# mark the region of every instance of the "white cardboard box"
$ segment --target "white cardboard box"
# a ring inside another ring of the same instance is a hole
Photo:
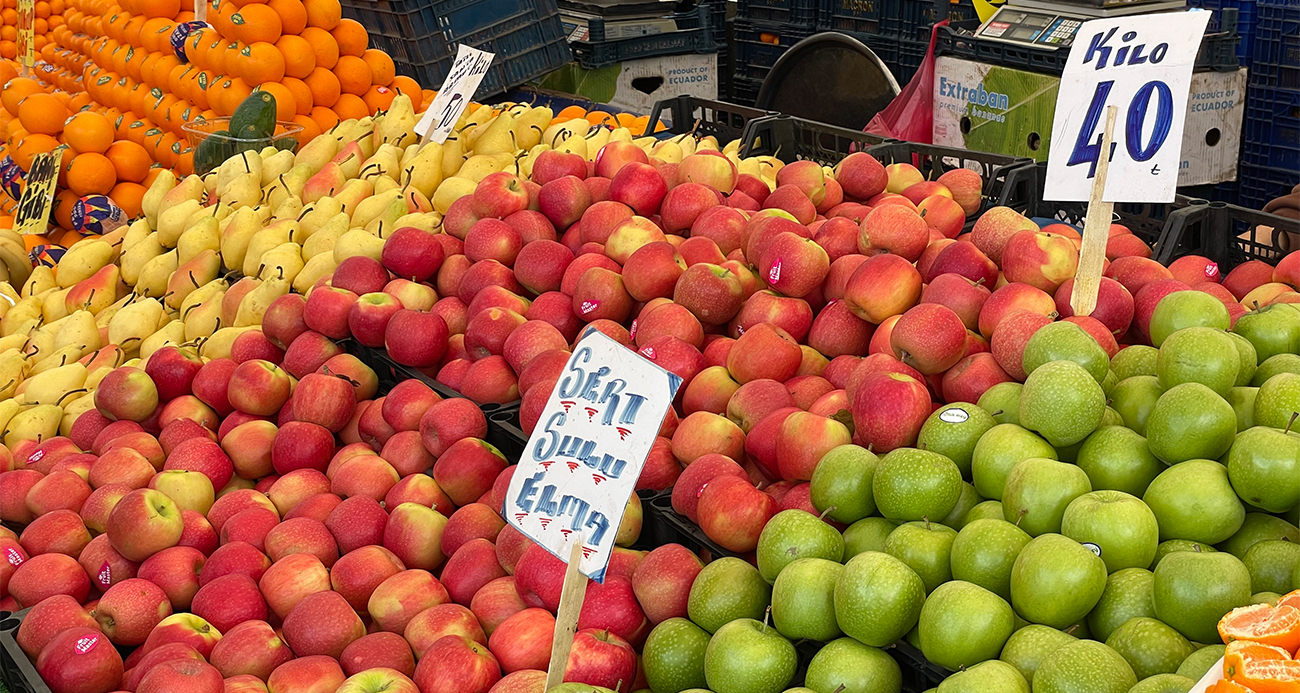
[[[719,78],[716,53],[661,56],[627,61],[596,69],[585,69],[572,62],[541,80],[541,88],[572,94],[636,113],[649,114],[656,101],[683,95],[713,100],[718,98]]]

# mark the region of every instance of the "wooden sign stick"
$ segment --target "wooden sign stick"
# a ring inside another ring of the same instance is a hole
[[[579,570],[579,565],[582,559],[581,547],[584,540],[580,536],[575,538],[570,553],[553,636],[552,651],[546,681],[546,691],[562,684],[565,669],[577,627],[577,622],[585,597],[588,580]]]
[[[1113,133],[1118,111],[1117,107],[1109,105],[1101,144],[1101,148],[1086,214],[1080,257],[1071,298],[1071,307],[1075,315],[1085,316],[1091,314],[1095,308],[1110,225],[1112,221],[1114,204],[1103,200],[1113,138]]]

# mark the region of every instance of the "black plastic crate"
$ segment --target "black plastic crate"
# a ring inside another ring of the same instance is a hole
[[[812,160],[827,165],[835,165],[846,155],[855,151],[863,151],[893,141],[876,135],[791,116],[779,115],[754,120],[750,122],[742,138],[741,151],[746,156],[772,155],[787,163],[799,160]]]
[[[980,213],[993,206],[1005,206],[1023,212],[1029,209],[1040,196],[1039,176],[1034,160],[999,154],[975,152],[956,148],[897,141],[872,147],[868,151],[885,165],[896,163],[909,163],[918,168],[926,180],[934,180],[943,173],[958,168],[967,168],[980,173],[984,185]],[[971,216],[968,226],[972,224],[977,215]]]
[[[1242,160],[1238,168],[1238,205],[1253,209],[1262,209],[1269,201],[1290,193],[1293,187],[1300,183],[1300,170],[1275,168],[1262,165],[1258,162],[1267,158],[1264,146],[1252,143],[1243,143],[1243,151]]]
[[[743,105],[752,106],[756,103],[762,84],[762,80],[756,80],[733,75],[730,90],[730,98],[737,103]]]
[[[1257,5],[1258,16],[1254,38],[1254,51],[1251,73],[1251,84],[1285,89],[1300,90],[1300,4],[1293,0],[1261,1]]]
[[[759,81],[764,80],[779,58],[793,45],[813,34],[815,30],[792,25],[775,26],[741,20],[737,20],[734,25],[736,58],[733,72],[735,77]]]
[[[497,94],[553,71],[570,60],[571,54],[565,38],[555,0],[342,0],[342,16],[359,21],[369,31],[371,47],[386,51],[393,59],[398,72],[413,77],[422,84],[436,86],[443,82],[456,54],[456,44],[463,44],[494,53],[495,57],[478,90],[479,95]]]
[[[494,412],[487,417],[489,442],[500,450],[509,461],[517,463],[530,437],[521,430],[519,415],[520,411],[518,406]]]
[[[824,15],[830,10],[826,4],[832,0],[737,0],[736,16],[738,20],[764,23],[771,26],[784,26],[801,27],[811,33],[820,26]]]
[[[575,59],[583,68],[592,69],[613,65],[624,61],[666,55],[675,55],[691,53],[713,53],[719,49],[711,28],[710,7],[701,5],[691,12],[674,16],[679,29],[675,31],[613,40],[606,39],[603,19],[593,18],[588,21],[588,38],[583,41],[574,41],[569,44]]]
[[[30,609],[26,609],[15,613],[0,612],[0,680],[11,693],[51,693],[51,689],[42,680],[36,670],[35,666],[18,645],[15,638],[18,628]]]
[[[828,0],[826,11],[826,19],[821,26],[825,29],[850,34],[878,34],[890,32],[890,27],[897,27],[902,14],[901,0]]]
[[[1253,56],[1253,40],[1256,21],[1256,0],[1190,0],[1189,5],[1202,8],[1213,12],[1208,30],[1216,32],[1226,28],[1226,22],[1229,18],[1221,13],[1220,10],[1232,9],[1237,10],[1236,25],[1239,41],[1235,51],[1241,66],[1250,66]]]
[[[907,85],[915,75],[925,58],[929,46],[928,37],[924,41],[905,38],[900,38],[898,42],[898,49],[897,68],[891,66],[891,70],[901,88]]]
[[[690,133],[703,137],[711,135],[717,138],[721,145],[740,138],[749,122],[775,113],[722,101],[708,100],[685,95],[656,102],[649,116],[649,122],[645,135],[653,135],[661,121],[667,120],[668,128],[663,131],[674,135]]]
[[[1248,260],[1258,260],[1274,264],[1291,251],[1297,249],[1297,236],[1300,232],[1300,221],[1220,202],[1205,203],[1198,202],[1172,212],[1161,240],[1161,246],[1177,251],[1170,260],[1178,255],[1191,254],[1202,255],[1216,261],[1224,272]]]
[[[441,383],[418,369],[400,364],[393,360],[384,349],[367,347],[361,345],[354,340],[348,340],[343,345],[346,351],[356,357],[376,372],[382,389],[386,384],[389,389],[395,384],[404,380],[415,379],[424,383],[444,399],[465,397],[461,393]],[[489,403],[477,404],[489,421],[494,413],[518,409],[520,402],[516,401],[507,404]]]
[[[706,562],[723,557],[733,557],[749,560],[746,556],[731,551],[721,546],[705,535],[702,529],[685,517],[673,510],[671,503],[671,493],[666,493],[657,496],[642,508],[647,516],[654,515],[661,536],[668,540],[662,543],[675,543],[683,545],[701,557]]]
[[[1286,89],[1252,85],[1248,91],[1245,118],[1243,126],[1243,140],[1256,150],[1256,157],[1252,163],[1271,168],[1289,170],[1300,170],[1300,89]]]
[[[1171,213],[1188,205],[1204,202],[1179,194],[1172,203],[1115,203],[1113,222],[1122,224],[1153,248],[1153,256],[1157,258],[1167,257],[1166,264],[1174,259],[1173,250],[1165,251],[1162,237]],[[1082,231],[1086,217],[1087,202],[1065,202],[1036,199],[1026,214],[1031,218],[1048,219],[1072,225]],[[1047,163],[1043,162],[1036,165],[1038,191],[1045,189]]]

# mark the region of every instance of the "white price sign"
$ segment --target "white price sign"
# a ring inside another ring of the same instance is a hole
[[[1175,197],[1182,137],[1193,68],[1210,14],[1204,11],[1184,12],[1091,20],[1083,24],[1075,36],[1060,86],[1053,127],[1044,199],[1067,201],[1088,201],[1101,152],[1101,142],[1107,106],[1117,106],[1119,116],[1109,157],[1110,167],[1103,199],[1112,202],[1171,202]]]
[[[447,138],[476,91],[496,55],[460,44],[456,57],[441,88],[430,106],[416,125],[415,132],[423,138],[442,144]]]
[[[575,541],[581,541],[580,572],[602,583],[623,514],[665,416],[681,383],[681,378],[651,362],[595,329],[589,329],[573,352],[535,427],[511,480],[504,505],[505,520],[567,564]]]

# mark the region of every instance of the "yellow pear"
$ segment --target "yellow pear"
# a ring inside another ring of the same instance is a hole
[[[201,286],[201,287],[190,292],[182,302],[178,312],[183,316],[190,308],[206,300],[211,296],[219,293],[223,293],[229,286],[227,280],[223,277],[218,277]]]
[[[128,286],[135,287],[138,283],[140,273],[146,264],[153,259],[163,254],[165,250],[160,242],[156,233],[151,233],[149,236],[134,245],[122,255],[120,260],[121,276]]]
[[[102,346],[102,339],[95,315],[86,310],[79,310],[70,314],[60,329],[54,341],[54,348],[57,349],[74,344],[79,347],[82,355],[98,349]]]
[[[30,296],[41,293],[48,289],[57,288],[59,285],[56,280],[53,268],[43,265],[36,266],[29,276],[27,282],[22,285],[21,296]]]
[[[443,166],[444,146],[433,142],[429,142],[419,148],[408,164],[404,163],[402,167],[403,172],[400,180],[405,184],[418,190],[427,197],[432,196],[437,189],[443,178]]]
[[[199,201],[191,199],[186,199],[177,204],[162,210],[159,215],[157,230],[159,242],[166,248],[174,248],[182,234],[186,229],[186,222],[192,213],[202,211],[203,207]]]
[[[220,250],[222,257],[222,263],[225,267],[233,269],[242,267],[250,241],[262,228],[262,221],[259,217],[257,212],[248,208],[242,208],[233,213],[222,232]]]
[[[374,188],[374,194],[378,194],[394,190],[399,190],[401,186],[398,182],[386,176],[382,176],[368,179],[372,181]]]
[[[257,173],[258,187],[261,188],[261,181],[263,165],[262,157],[253,151],[245,151],[234,155],[221,164],[217,171],[217,183],[216,192],[218,197],[224,197],[230,185],[240,176],[247,173]]]
[[[436,212],[417,212],[406,214],[397,219],[393,225],[393,229],[408,227],[415,227],[430,232],[441,232],[442,216]]]
[[[91,276],[101,268],[112,262],[113,249],[110,244],[100,239],[80,241],[67,250],[59,261],[55,273],[59,286],[67,288]]]
[[[57,435],[63,412],[61,408],[52,404],[37,405],[22,407],[8,422],[3,438],[4,444],[11,448],[21,441],[28,440],[41,442]]]
[[[147,358],[160,348],[167,345],[178,346],[185,342],[185,323],[179,320],[173,320],[168,323],[145,339],[141,344],[139,352],[141,358]]]
[[[303,242],[343,210],[342,203],[335,198],[327,196],[305,206],[299,219],[300,228],[299,233],[300,238],[293,238],[297,242]]]
[[[66,298],[72,287],[63,289],[59,289],[47,294],[42,306],[42,313],[44,321],[48,324],[67,316],[69,312],[67,304]]]
[[[265,311],[274,300],[289,292],[292,282],[278,277],[271,277],[266,279],[255,289],[247,294],[239,304],[239,308],[233,323],[234,327],[260,326]]]
[[[290,227],[282,225],[267,227],[257,232],[249,243],[241,270],[246,277],[256,277],[262,262],[263,255],[278,246],[291,240],[292,235]]]
[[[382,212],[366,224],[365,230],[381,238],[385,238],[399,227],[397,221],[407,215],[408,207],[405,199],[399,197],[390,201]]]
[[[222,319],[222,304],[226,292],[223,290],[205,297],[201,302],[192,305],[180,312],[185,325],[184,340],[188,342],[203,337],[211,335],[221,327]]]
[[[64,413],[59,426],[59,435],[66,437],[70,436],[72,426],[81,415],[92,409],[96,409],[93,396],[84,396],[65,403],[62,408]]]
[[[297,219],[302,213],[304,205],[302,199],[296,195],[291,195],[282,200],[275,208],[272,217],[278,219]]]
[[[173,249],[154,258],[147,262],[141,270],[135,288],[135,293],[145,296],[160,297],[166,292],[170,277],[179,265],[177,250]]]
[[[259,330],[258,326],[248,326],[244,327],[225,327],[215,332],[208,338],[202,341],[199,351],[201,357],[208,360],[230,357],[231,348],[236,338],[245,332]]]
[[[589,152],[587,139],[580,135],[568,137],[556,143],[551,145],[554,150],[566,153],[576,154],[582,157],[586,160],[591,160],[594,156],[595,152]]]
[[[30,404],[64,404],[64,397],[79,390],[84,394],[83,387],[88,374],[86,367],[80,363],[74,362],[69,364],[47,370],[32,377],[27,381],[23,396],[24,402]]]
[[[410,142],[418,139],[414,131],[417,120],[411,98],[404,94],[399,94],[392,102],[381,121],[376,124],[373,137],[375,146],[387,143],[401,147]]]
[[[245,296],[262,284],[262,280],[251,276],[245,276],[230,287],[226,292],[223,299],[221,321],[223,326],[233,325],[236,318],[239,306]]]
[[[338,140],[331,137],[316,137],[306,144],[302,146],[294,157],[294,166],[305,165],[312,174],[320,170],[323,165],[333,159],[338,151]]]
[[[337,241],[332,252],[334,260],[340,264],[349,257],[360,256],[370,257],[380,261],[384,244],[384,240],[361,229],[354,228],[342,235]]]
[[[165,306],[173,310],[178,310],[189,293],[214,280],[220,272],[221,266],[220,259],[215,250],[209,249],[203,251],[186,263],[178,265],[177,270],[172,274],[166,287]]]
[[[300,294],[306,294],[320,279],[333,273],[337,266],[333,259],[332,253],[319,253],[309,259],[293,280],[293,290]]]
[[[80,358],[80,354],[75,346],[68,346],[53,351],[42,358],[38,355],[29,356],[29,361],[36,359],[29,371],[29,378],[35,376],[52,369],[76,362]]]
[[[545,130],[553,119],[554,114],[550,107],[532,107],[524,111],[517,117],[516,136],[516,145],[522,149],[530,149],[541,142]]]
[[[339,213],[302,243],[302,254],[305,259],[310,259],[319,253],[331,253],[338,239],[350,229],[350,218],[344,213]]]
[[[12,397],[18,386],[27,376],[30,364],[23,353],[18,349],[10,348],[0,354],[0,397],[5,399]]]
[[[355,179],[348,181],[334,196],[343,206],[344,211],[351,215],[362,201],[372,196],[374,189],[373,185],[369,180]]]
[[[49,289],[38,294],[22,298],[0,318],[0,334],[7,336],[16,333],[19,327],[31,321],[43,319],[43,304],[45,297],[55,290]]]
[[[511,153],[520,148],[515,130],[517,126],[517,120],[509,112],[503,111],[492,120],[475,138],[474,149],[475,153],[488,155],[503,153]]]
[[[166,314],[162,304],[157,298],[143,297],[120,309],[110,322],[108,326],[109,343],[120,347],[129,354],[139,349],[140,343],[147,337],[157,330],[160,321]]]
[[[400,171],[400,159],[402,151],[394,145],[386,143],[378,146],[374,154],[363,163],[359,171],[359,177],[366,178],[386,177],[396,180]]]
[[[219,222],[214,216],[205,216],[188,228],[181,236],[177,244],[178,259],[181,264],[187,263],[199,254],[205,251],[217,252],[220,248],[220,232],[218,228]]]
[[[108,265],[93,275],[67,290],[64,297],[65,315],[82,308],[96,314],[112,305],[127,290],[120,277],[120,271],[117,265]]]
[[[243,207],[251,207],[259,205],[262,200],[262,191],[260,183],[260,178],[257,172],[250,171],[239,175],[232,181],[230,185],[220,197],[221,202],[229,205],[235,209]]]
[[[387,192],[374,195],[360,202],[351,214],[351,227],[363,227],[383,212],[390,202],[396,199],[401,200],[401,190],[392,190]]]
[[[159,205],[164,195],[176,186],[177,180],[175,175],[171,170],[162,169],[142,198],[141,208],[148,226],[152,228],[156,226]]]
[[[453,132],[443,144],[442,163],[442,178],[447,178],[456,175],[466,159],[463,141]]]
[[[307,183],[315,173],[309,165],[299,164],[264,186],[262,197],[273,210],[283,204],[286,199],[295,196],[300,198],[304,196]]]
[[[301,255],[301,246],[290,241],[277,246],[262,256],[262,262],[258,269],[257,275],[264,280],[273,279],[280,279],[292,284],[293,280],[304,267],[304,262]]]
[[[464,196],[472,194],[477,186],[477,182],[456,176],[444,179],[435,192],[431,200],[435,210],[444,216],[454,202]]]
[[[278,177],[293,168],[295,164],[295,156],[293,152],[286,150],[276,150],[273,154],[263,159],[261,167],[261,185],[267,186]]]
[[[515,161],[514,156],[510,151],[491,155],[482,155],[476,154],[468,159],[457,174],[458,177],[465,178],[477,183],[488,175],[505,169]]]

